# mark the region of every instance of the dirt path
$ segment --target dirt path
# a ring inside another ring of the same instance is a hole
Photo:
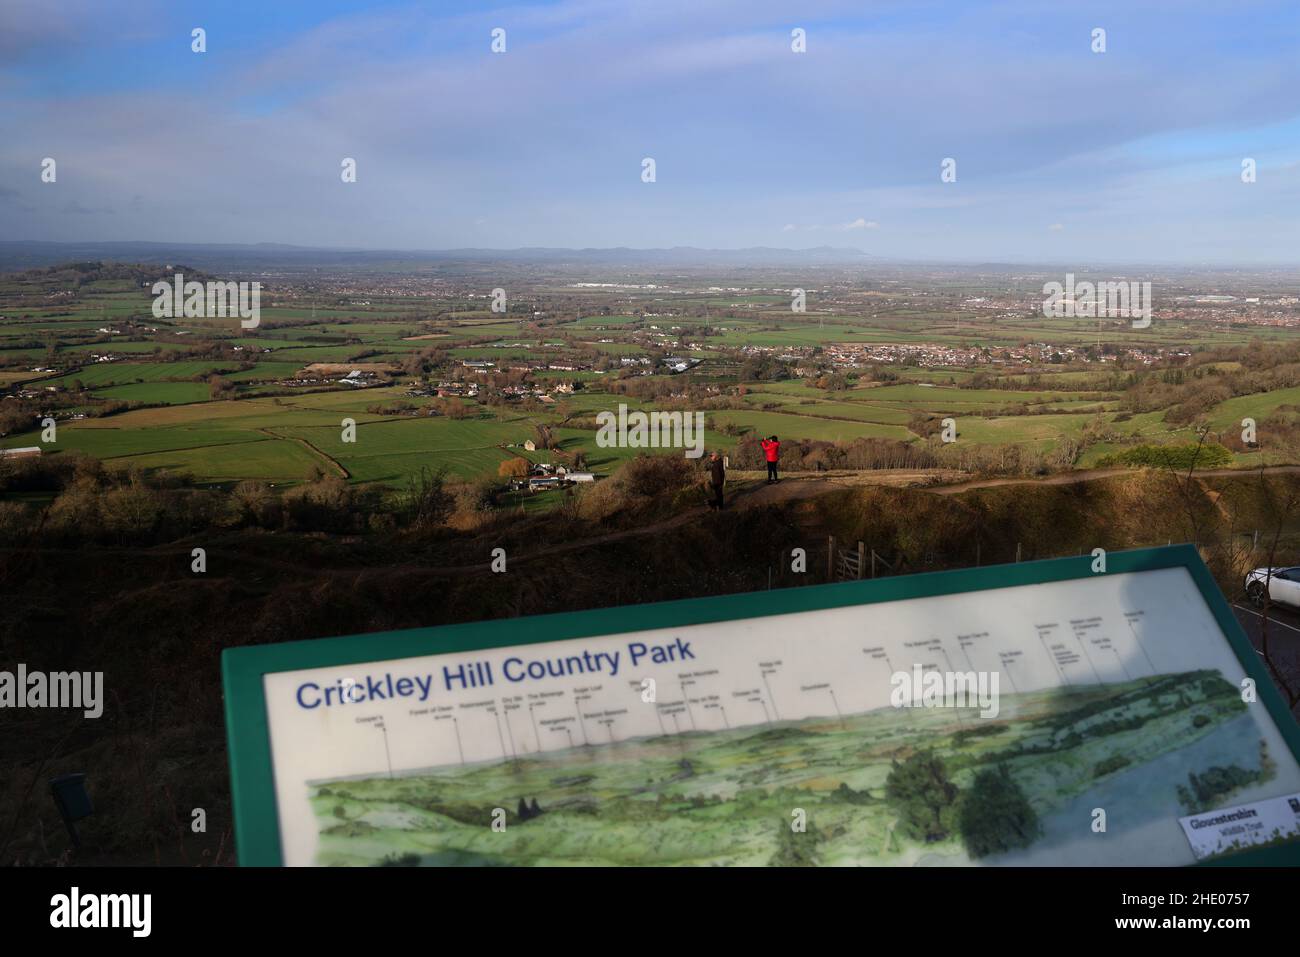
[[[1141,470],[1122,468],[1112,468],[1074,471],[1038,478],[1000,478],[973,480],[949,485],[930,486],[925,490],[946,495],[955,494],[975,489],[1012,485],[1064,485],[1097,480],[1125,474],[1133,474]],[[1203,478],[1259,475],[1259,469],[1213,469],[1195,471],[1194,477]],[[1265,466],[1264,474],[1283,474],[1300,472],[1300,466],[1294,465]]]
[[[1036,478],[1021,477],[1007,478],[964,479],[966,473],[953,470],[838,470],[824,473],[812,472],[788,473],[778,485],[763,486],[764,473],[733,471],[728,475],[742,481],[751,479],[758,487],[745,497],[745,504],[756,505],[806,498],[843,488],[868,486],[913,487],[940,495],[951,495],[977,489],[1016,485],[1065,485],[1098,480],[1141,471],[1127,468],[1107,468],[1067,472]],[[1221,477],[1246,477],[1259,474],[1259,469],[1213,469],[1196,471],[1193,476],[1199,479]],[[1264,467],[1265,474],[1291,474],[1300,472],[1300,465],[1278,465]]]
[[[965,473],[953,470],[880,469],[876,470],[832,470],[824,472],[810,472],[788,473],[776,484],[766,484],[766,472],[734,470],[728,473],[728,500],[734,496],[741,507],[776,504],[787,501],[805,499],[845,488],[879,486],[898,488],[926,486],[943,481],[956,481],[965,477]]]

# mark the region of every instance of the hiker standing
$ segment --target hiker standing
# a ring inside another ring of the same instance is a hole
[[[767,483],[771,484],[779,481],[777,470],[780,444],[776,436],[772,435],[769,439],[760,440],[761,447],[765,454],[768,474]]]
[[[717,509],[724,509],[723,489],[725,481],[725,469],[723,459],[715,449],[710,456],[710,485],[714,496],[709,503],[710,508]]]

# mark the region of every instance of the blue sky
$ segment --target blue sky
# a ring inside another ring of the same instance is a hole
[[[351,247],[427,249],[467,246],[852,246],[885,258],[972,261],[1294,263],[1300,237],[1300,6],[1292,2],[925,2],[708,0],[389,3],[356,0],[94,3],[83,0],[5,0],[0,24],[0,239],[284,243]],[[57,183],[40,182],[42,158],[57,159]],[[357,183],[340,182],[342,158],[357,160]],[[207,30],[207,53],[190,52],[193,27]],[[807,31],[807,53],[791,52],[790,31]],[[491,30],[505,28],[507,52],[491,53]],[[641,182],[642,158],[656,159],[657,182]],[[957,182],[941,183],[940,163],[955,158]],[[1241,183],[1241,162],[1256,160],[1257,182]],[[1106,29],[1106,53],[1090,49],[1096,27]]]

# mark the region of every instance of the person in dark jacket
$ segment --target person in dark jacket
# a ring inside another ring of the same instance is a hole
[[[768,475],[767,480],[769,484],[779,482],[777,471],[780,444],[776,436],[772,435],[769,439],[764,439],[759,442],[765,455]]]
[[[725,481],[725,469],[723,459],[715,449],[710,456],[710,485],[714,497],[709,501],[710,508],[719,509],[724,509],[723,489]]]

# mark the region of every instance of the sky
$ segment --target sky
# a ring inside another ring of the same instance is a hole
[[[1294,265],[1300,241],[1300,3],[1163,0],[997,2],[837,0],[565,0],[529,3],[249,0],[5,0],[0,7],[0,240],[274,243],[373,249],[565,247],[851,247],[888,260]],[[192,51],[194,28],[206,30],[206,53]],[[343,159],[356,160],[356,182],[342,181]],[[55,159],[55,182],[41,180],[44,159]],[[792,50],[795,29],[804,31],[806,52]],[[505,52],[492,52],[496,29],[504,30]],[[1255,182],[1242,182],[1246,159],[1254,160]],[[1094,52],[1096,29],[1105,30],[1105,52]],[[642,179],[645,159],[654,160],[654,182]]]

